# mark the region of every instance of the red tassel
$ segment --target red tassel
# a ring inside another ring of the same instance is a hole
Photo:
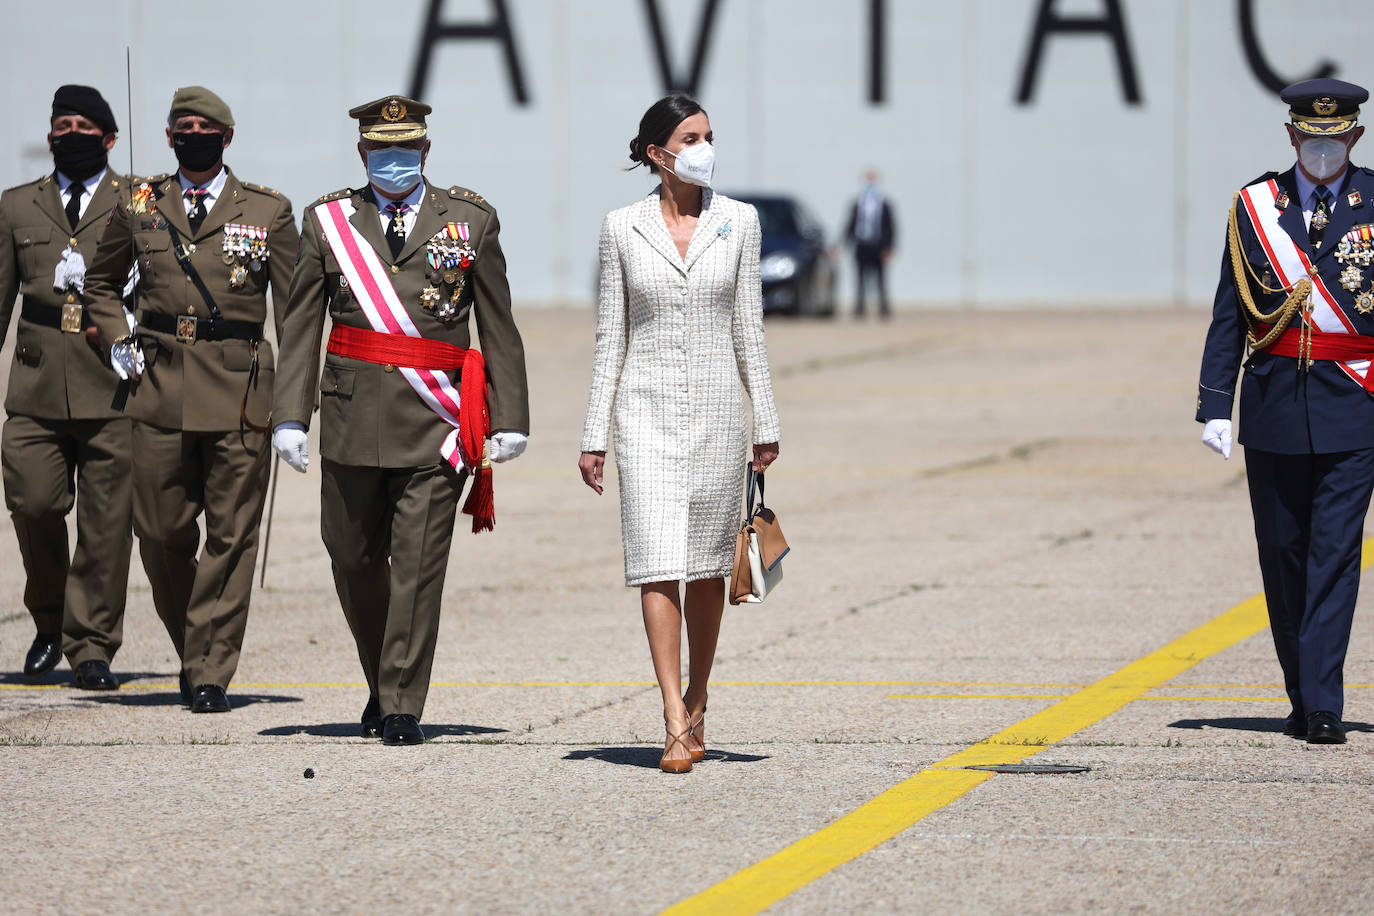
[[[473,517],[472,526],[472,533],[477,534],[484,530],[489,531],[494,530],[494,495],[491,469],[482,467],[475,472],[469,494],[462,511]]]

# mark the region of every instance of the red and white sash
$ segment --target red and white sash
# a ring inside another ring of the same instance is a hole
[[[359,234],[348,220],[356,210],[348,199],[327,201],[316,207],[315,211],[327,241],[354,296],[375,332],[418,338],[422,336],[401,303],[387,272],[371,245]],[[472,471],[459,446],[460,395],[444,371],[398,367],[399,371],[417,394],[431,410],[453,428],[441,445],[441,455],[451,466]],[[480,465],[481,454],[470,459]]]
[[[1342,309],[1305,252],[1279,224],[1280,209],[1275,205],[1279,189],[1273,179],[1244,188],[1240,193],[1240,198],[1278,280],[1285,289],[1291,290],[1294,284],[1304,277],[1310,277],[1312,284],[1311,311],[1302,310],[1302,320],[1324,334],[1357,334],[1354,324]],[[1371,364],[1369,359],[1356,359],[1337,363],[1352,378],[1364,388]]]

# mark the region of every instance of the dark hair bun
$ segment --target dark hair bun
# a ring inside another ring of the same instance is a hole
[[[630,141],[630,158],[636,165],[643,164],[653,172],[657,172],[657,167],[646,155],[647,145],[662,146],[667,143],[678,125],[687,118],[705,111],[696,100],[684,94],[673,94],[660,99],[646,111],[640,122],[638,135]]]

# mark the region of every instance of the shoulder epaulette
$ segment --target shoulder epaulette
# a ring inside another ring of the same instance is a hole
[[[1267,171],[1267,172],[1250,181],[1245,183],[1242,187],[1248,187],[1265,182],[1278,177],[1280,173],[1273,171]]]
[[[247,182],[241,182],[244,187],[250,190],[276,197],[280,197],[280,192],[275,189],[259,184]]]
[[[494,211],[494,207],[479,194],[469,189],[463,188],[459,186],[450,186],[447,192],[450,198],[471,203],[489,211]]]
[[[344,198],[349,197],[355,192],[350,188],[345,188],[334,192],[324,195],[315,201],[309,206],[312,208],[323,203]]]
[[[11,191],[18,191],[22,189],[37,186],[41,186],[50,180],[53,180],[53,174],[50,172],[31,181],[19,184],[6,189],[7,193]]]

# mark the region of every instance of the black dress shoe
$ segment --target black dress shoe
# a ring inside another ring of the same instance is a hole
[[[1307,727],[1306,716],[1300,712],[1294,711],[1285,720],[1283,732],[1286,736],[1297,738],[1305,738],[1307,735]]]
[[[189,707],[192,703],[192,690],[184,672],[179,675],[179,688],[182,704]]]
[[[191,706],[192,713],[210,713],[229,712],[231,708],[225,690],[215,685],[200,685],[195,688]]]
[[[393,714],[385,717],[383,725],[383,743],[387,745],[416,745],[424,742],[424,735],[415,716],[407,714]]]
[[[61,659],[61,638],[57,636],[50,636],[39,634],[34,639],[27,653],[24,666],[24,674],[29,677],[35,677],[47,672],[56,666]]]
[[[1310,744],[1342,744],[1346,742],[1345,733],[1339,719],[1333,712],[1319,711],[1310,714],[1307,718],[1306,742]]]
[[[383,718],[381,714],[379,700],[375,697],[370,697],[363,711],[361,719],[361,738],[381,738],[383,731]]]
[[[97,659],[80,662],[75,675],[75,683],[77,688],[87,690],[117,690],[121,684],[113,675],[107,662]]]

